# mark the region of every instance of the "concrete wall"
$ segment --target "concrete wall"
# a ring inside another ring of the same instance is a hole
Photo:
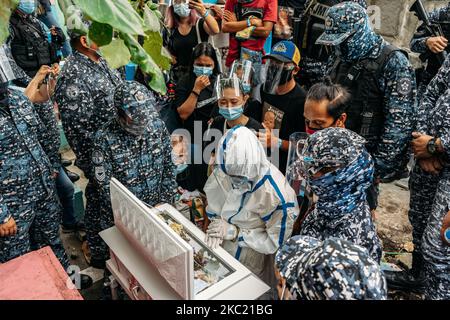
[[[376,32],[382,35],[387,41],[408,51],[409,53],[409,43],[419,23],[415,15],[409,11],[409,9],[415,0],[369,0],[369,13],[372,18],[372,23]],[[431,11],[435,8],[441,7],[447,4],[449,1],[441,0],[425,0],[423,2],[427,10]],[[416,54],[411,54],[411,59],[414,64],[418,63],[418,58]]]

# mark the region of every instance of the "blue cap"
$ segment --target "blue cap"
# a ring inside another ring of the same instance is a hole
[[[357,32],[359,29],[364,27],[368,21],[368,16],[366,10],[360,5],[354,2],[347,1],[336,5],[332,7],[328,10],[325,22],[325,32],[316,40],[316,44],[336,46],[343,42],[353,34]]]
[[[292,62],[298,65],[300,61],[301,57],[300,52],[297,46],[291,41],[284,40],[277,43],[273,46],[271,55],[267,55],[263,58],[271,58],[287,63]]]

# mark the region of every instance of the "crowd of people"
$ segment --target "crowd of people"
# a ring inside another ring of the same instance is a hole
[[[86,230],[90,265],[104,270],[110,252],[98,233],[114,225],[109,186],[113,176],[150,207],[166,202],[180,208],[185,195],[197,195],[204,217],[188,217],[195,223],[202,218],[206,244],[213,249],[221,246],[271,287],[264,299],[387,299],[388,288],[424,293],[426,299],[450,299],[450,99],[450,57],[441,66],[435,56],[449,51],[450,30],[443,28],[445,36],[435,37],[422,24],[411,41],[411,50],[424,55],[425,68],[414,70],[406,52],[390,44],[372,30],[365,0],[344,1],[334,0],[226,0],[225,5],[205,5],[202,0],[173,0],[160,6],[167,7],[162,35],[164,45],[172,57],[171,70],[166,74],[167,86],[175,92],[162,96],[153,91],[145,81],[127,79],[123,69],[111,70],[98,47],[81,28],[72,29],[55,20],[58,2],[47,0],[20,0],[10,19],[10,36],[0,49],[0,264],[44,246],[50,246],[66,270],[70,264],[59,233]],[[414,250],[411,269],[399,272],[381,270],[383,252],[375,222],[380,184],[410,177],[410,219],[413,229]],[[60,139],[57,115],[76,158],[75,164],[87,178],[85,217],[77,222],[73,205],[73,177],[59,153]],[[449,23],[450,3],[429,14],[433,24]],[[226,55],[210,39],[223,34],[230,40]],[[89,276],[81,275],[83,289],[93,284]],[[293,141],[293,135],[304,133],[303,140]],[[81,17],[88,30],[92,22]]]

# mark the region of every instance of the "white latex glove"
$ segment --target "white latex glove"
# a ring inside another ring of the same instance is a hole
[[[207,245],[214,249],[218,247],[224,240],[235,240],[238,234],[238,231],[235,225],[230,224],[224,220],[220,219],[215,219],[209,224],[206,234],[206,239]]]

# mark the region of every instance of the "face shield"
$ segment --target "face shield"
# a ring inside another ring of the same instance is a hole
[[[5,50],[5,46],[1,46],[0,49],[0,83],[3,84],[7,83],[16,79],[16,77],[12,68],[11,65],[10,61],[7,54]]]
[[[252,62],[248,60],[238,60],[234,61],[231,68],[230,75],[235,75],[241,82],[244,92],[245,93],[247,94],[251,92],[252,84],[253,71]]]
[[[219,112],[225,119],[230,120],[234,120],[238,118],[242,115],[244,111],[245,99],[245,95],[240,81],[238,77],[234,74],[229,78],[218,78],[216,88],[218,100]]]
[[[298,143],[296,151],[297,155],[297,159],[291,164],[287,171],[291,177],[298,179],[300,178],[305,179],[310,179],[315,177],[319,173],[326,173],[334,171],[341,167],[346,165],[345,161],[340,161],[335,159],[331,160],[328,159],[326,160],[314,157],[305,150],[308,150],[308,145],[306,144]]]
[[[293,77],[293,73],[295,66],[293,62],[286,63],[279,61],[275,59],[267,59],[263,71],[264,78],[263,91],[269,94],[276,94],[276,89],[280,86],[285,84],[290,81]]]

